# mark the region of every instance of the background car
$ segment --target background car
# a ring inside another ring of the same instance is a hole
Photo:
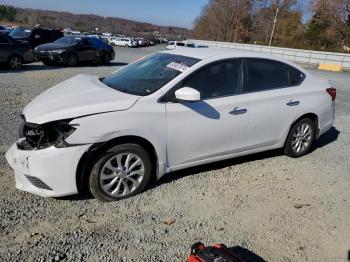
[[[0,63],[6,64],[10,69],[20,69],[22,66],[22,64],[29,63],[34,61],[34,56],[33,51],[31,47],[28,43],[23,43],[18,41],[7,35],[0,33]]]
[[[130,47],[135,47],[137,46],[137,42],[129,38],[115,38],[110,41],[110,44],[115,46]]]
[[[0,33],[7,34],[8,34],[13,30],[7,26],[3,25],[0,25]]]
[[[42,45],[36,47],[34,51],[37,59],[41,61],[47,65],[57,64],[58,63],[70,66],[76,66],[80,62],[95,62],[105,64],[109,64],[111,60],[113,60],[115,56],[114,49],[103,41],[97,38],[85,37],[69,36],[65,36],[55,41],[55,42]]]
[[[186,48],[186,44],[183,42],[173,41],[169,41],[166,46],[166,50],[172,50],[177,49]]]
[[[14,39],[27,42],[34,48],[39,45],[52,42],[64,36],[62,32],[58,30],[28,27],[20,26],[11,31],[9,34]]]

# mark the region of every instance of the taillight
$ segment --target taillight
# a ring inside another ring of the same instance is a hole
[[[334,100],[335,102],[336,96],[336,88],[330,87],[332,88],[327,88],[326,90],[331,97],[333,102]]]

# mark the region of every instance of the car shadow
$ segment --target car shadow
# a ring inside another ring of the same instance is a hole
[[[171,172],[167,174],[158,180],[152,181],[146,190],[147,191],[161,186],[186,177],[205,172],[218,170],[224,168],[241,164],[275,157],[280,156],[284,154],[282,149],[277,149],[254,154],[234,158],[201,165],[177,171]],[[336,141],[340,135],[340,131],[333,127],[320,137],[317,141],[313,150],[314,151],[326,146]],[[93,198],[90,192],[86,189],[77,195],[55,198],[58,200],[64,200],[75,201],[88,200]]]
[[[206,164],[172,172],[164,176],[160,179],[153,182],[149,187],[150,190],[157,187],[174,181],[182,178],[200,173],[222,169],[228,167],[250,162],[271,158],[279,156],[284,155],[283,149],[277,149],[239,157],[229,159]],[[333,127],[325,133],[318,139],[312,152],[330,144],[334,142],[339,138],[340,131]]]
[[[183,101],[182,104],[183,105],[190,109],[207,118],[213,119],[216,120],[220,119],[220,113],[213,107],[209,104],[204,101],[200,100],[202,101],[190,102]]]
[[[340,131],[338,130],[333,126],[332,128],[325,133],[319,137],[319,138],[316,142],[315,146],[313,150],[318,150],[316,149],[321,148],[337,140],[340,134]]]
[[[17,70],[11,70],[9,69],[5,66],[0,66],[0,73],[18,73],[30,71],[38,71],[55,70],[63,68],[69,68],[66,66],[58,64],[50,65],[45,65],[39,62],[36,63],[30,64],[24,64],[21,69]],[[99,64],[95,63],[82,63],[78,64],[75,68],[94,67],[113,67],[118,66],[120,67],[128,65],[128,63],[120,62],[111,62],[110,64],[106,65]]]

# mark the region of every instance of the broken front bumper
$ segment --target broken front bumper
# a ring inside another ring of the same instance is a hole
[[[90,146],[91,145],[81,145],[72,147],[58,148],[52,146],[48,148],[37,150],[21,150],[18,145],[23,141],[23,139],[12,145],[6,153],[6,158],[10,166],[14,169],[17,189],[25,191],[45,197],[57,197],[71,195],[78,193],[76,182],[76,172],[78,163],[81,157]]]

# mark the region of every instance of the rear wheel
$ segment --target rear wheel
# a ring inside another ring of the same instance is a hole
[[[149,154],[140,146],[136,144],[123,144],[111,148],[97,158],[89,177],[89,187],[93,196],[98,199],[105,202],[118,200],[130,197],[139,193],[145,189],[149,182],[151,177],[151,162]]]
[[[110,55],[106,54],[104,55],[103,55],[102,59],[102,63],[106,65],[110,64],[111,59]]]
[[[76,55],[74,54],[70,54],[67,58],[67,65],[71,67],[73,67],[77,65],[78,63],[78,59]]]
[[[17,70],[21,68],[22,66],[22,61],[21,57],[20,57],[16,55],[12,56],[8,59],[8,67],[13,70]]]
[[[304,118],[295,123],[291,129],[287,138],[284,149],[285,154],[291,157],[297,158],[302,156],[310,152],[314,143],[316,134],[316,125],[314,121],[308,118]]]

